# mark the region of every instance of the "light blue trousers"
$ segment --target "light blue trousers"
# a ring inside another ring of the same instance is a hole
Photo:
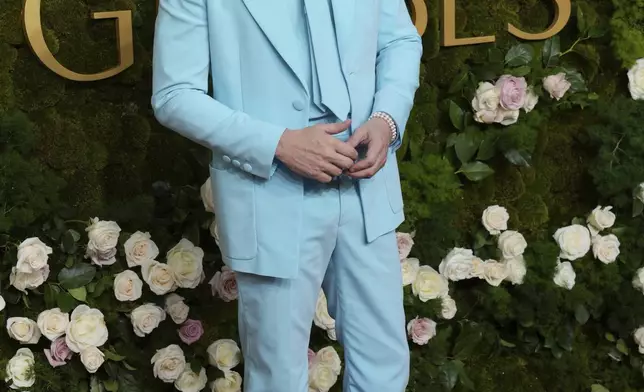
[[[292,238],[300,243],[299,275],[293,279],[281,279],[242,273],[237,274],[239,294],[239,323],[245,370],[244,381],[244,392],[308,392],[308,361],[307,352],[317,299],[321,286],[327,296],[330,314],[336,321],[337,336],[344,349],[343,392],[403,392],[408,382],[409,368],[409,349],[406,336],[401,271],[395,235],[392,231],[370,243],[366,242],[363,214],[356,184],[351,181],[339,181],[333,184],[323,184],[305,180],[303,221],[291,223],[301,225],[301,238]],[[274,175],[295,177],[288,169],[280,167]]]

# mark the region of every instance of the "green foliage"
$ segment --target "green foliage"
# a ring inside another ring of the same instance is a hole
[[[615,55],[621,62],[622,68],[630,68],[638,58],[644,58],[644,2],[641,0],[613,0],[614,10],[610,23],[613,36],[612,45]]]

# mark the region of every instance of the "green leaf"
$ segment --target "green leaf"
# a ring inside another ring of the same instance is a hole
[[[197,374],[199,374],[201,369],[202,369],[202,365],[199,360],[194,359],[194,360],[190,362],[190,367],[193,372]]]
[[[627,346],[624,340],[623,339],[619,339],[617,342],[616,347],[618,351],[622,353],[622,354],[629,355],[629,351]]]
[[[599,384],[593,384],[591,387],[591,392],[610,392],[608,389],[603,386]]]
[[[68,255],[65,262],[65,267],[70,268],[74,265],[75,261],[75,259],[73,255]]]
[[[448,90],[448,94],[453,94],[457,92],[462,90],[464,86],[468,79],[469,74],[469,70],[465,69],[453,79]]]
[[[466,323],[463,327],[456,341],[453,351],[453,357],[457,359],[468,359],[475,351],[483,336],[481,328],[475,323]]]
[[[124,360],[127,357],[118,354],[108,349],[105,349],[103,352],[105,356],[108,360],[114,361],[116,362]]]
[[[503,64],[504,58],[503,54],[501,50],[495,47],[491,47],[493,48],[488,49],[488,57],[489,63],[496,64]]]
[[[446,141],[446,146],[447,148],[452,147],[456,144],[456,141],[459,134],[457,133],[450,133]]]
[[[588,33],[588,37],[591,38],[599,38],[604,36],[608,31],[606,28],[601,27],[597,26],[594,26],[589,29]]]
[[[530,167],[531,165],[531,156],[527,152],[521,151],[514,149],[505,152],[504,155],[508,161],[517,166]]]
[[[68,289],[69,294],[76,299],[82,302],[86,302],[87,294],[86,288],[83,286],[81,287],[72,289]]]
[[[62,248],[65,253],[72,254],[76,252],[77,248],[78,241],[80,240],[81,236],[77,231],[70,229],[64,233],[62,240]]]
[[[451,391],[456,385],[458,381],[459,375],[459,370],[458,366],[453,360],[442,365],[439,369],[439,379],[441,383],[444,387],[446,391]]]
[[[71,312],[75,307],[77,303],[73,296],[66,292],[61,292],[57,297],[57,304],[59,308],[60,308],[62,312],[67,313]]]
[[[119,378],[118,376],[120,386],[119,388],[119,392],[140,392],[142,391],[134,376],[130,373],[123,371],[121,368],[119,372]]]
[[[565,72],[566,76],[566,80],[572,84],[569,90],[569,93],[582,92],[587,91],[586,81],[582,75],[578,71],[570,69],[566,69]]]
[[[583,11],[582,9],[578,4],[576,12],[577,11],[576,15],[577,19],[577,27],[579,31],[583,36],[586,32],[588,27],[584,12]]]
[[[454,360],[453,362],[456,367],[457,367],[458,371],[459,381],[461,385],[465,388],[469,390],[474,390],[475,386],[474,382],[470,379],[465,370],[465,367],[462,361],[458,360]]]
[[[469,162],[476,152],[479,144],[474,133],[463,132],[459,134],[456,139],[455,148],[456,154],[458,158],[462,164]]]
[[[644,203],[638,199],[634,199],[633,203],[632,216],[632,217],[636,217],[640,215],[641,215],[644,210]]]
[[[495,156],[496,148],[496,144],[497,138],[489,135],[488,135],[481,141],[476,158],[478,160],[484,161],[490,159]]]
[[[60,291],[59,287],[48,283],[48,284],[45,285],[44,292],[44,298],[47,308],[51,308],[55,307],[56,302],[56,298]]]
[[[449,103],[449,115],[452,125],[457,129],[462,131],[464,128],[464,112],[454,101],[450,100]]]
[[[532,70],[531,66],[527,65],[526,65],[511,69],[506,72],[510,74],[513,76],[520,77],[528,75],[531,71]]]
[[[610,341],[611,342],[615,342],[616,340],[615,336],[611,333],[610,332],[606,332],[605,335],[606,340]]]
[[[480,249],[488,243],[487,234],[487,232],[480,230],[475,233],[475,242],[473,247],[475,250]]]
[[[464,164],[457,173],[462,173],[471,181],[477,182],[482,180],[493,174],[494,170],[486,164],[479,161],[475,161],[470,163]]]
[[[63,268],[58,275],[58,280],[61,285],[62,286],[67,289],[71,289],[84,286],[92,281],[96,274],[96,269],[94,266],[84,263],[80,263],[70,268]]]
[[[563,326],[558,329],[556,337],[557,344],[566,351],[571,352],[573,347],[572,348],[574,338],[573,333],[573,329],[568,326]]]
[[[516,344],[509,342],[503,339],[499,339],[499,344],[500,342],[501,346],[509,348],[515,348],[516,346]]]
[[[560,47],[560,37],[556,35],[545,41],[542,51],[542,62],[544,67],[547,68],[558,64],[561,52]]]
[[[103,380],[103,385],[106,391],[113,392],[115,392],[119,390],[119,384],[117,380],[105,380],[104,382]]]
[[[516,67],[526,65],[530,63],[533,57],[534,53],[534,49],[530,45],[524,44],[519,44],[512,47],[508,51],[505,56],[505,64],[510,67]]]
[[[580,304],[576,307],[575,312],[575,318],[580,325],[584,325],[589,319],[590,315],[588,311],[585,306]]]
[[[137,369],[128,363],[127,362],[123,362],[123,366],[127,369],[131,371],[133,371],[137,370]]]

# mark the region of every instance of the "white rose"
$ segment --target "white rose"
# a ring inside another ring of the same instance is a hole
[[[327,336],[330,340],[335,341],[337,341],[337,336],[335,328],[331,329],[329,329],[325,332],[327,332]]]
[[[525,102],[523,106],[524,112],[528,113],[533,110],[536,105],[538,102],[538,95],[536,95],[532,86],[530,86],[527,91],[526,96]]]
[[[39,329],[44,336],[51,341],[53,341],[65,334],[69,321],[69,314],[61,312],[60,308],[52,308],[54,309],[47,310],[40,313],[37,319],[37,324]]]
[[[213,193],[211,178],[209,177],[203,185],[201,186],[200,191],[201,198],[206,212],[214,213],[215,212],[214,208]]]
[[[18,290],[26,293],[26,290],[29,289],[33,290],[39,287],[46,281],[49,276],[50,269],[48,265],[39,270],[36,270],[30,273],[19,272],[16,267],[13,267],[9,278],[10,284]]]
[[[481,220],[483,225],[490,234],[494,235],[498,235],[503,231],[507,230],[507,224],[509,219],[509,215],[506,208],[497,205],[493,205],[486,208],[483,213]]]
[[[171,383],[178,379],[178,378],[184,371],[186,367],[186,362],[184,354],[180,347],[176,344],[172,344],[160,350],[157,350],[156,354],[152,357],[151,362],[153,365],[153,372],[154,376],[166,383]]]
[[[597,206],[591,213],[587,218],[587,222],[591,227],[588,228],[592,231],[596,231],[591,234],[595,235],[599,233],[598,232],[611,227],[614,225],[616,218],[615,214],[611,211],[613,206],[609,206],[602,208],[601,206]]]
[[[127,264],[131,268],[137,266],[141,266],[155,259],[159,254],[159,250],[156,244],[151,239],[150,233],[137,231],[128,238],[125,243],[124,246]]]
[[[472,250],[461,248],[454,248],[449,252],[441,262],[439,266],[439,273],[448,279],[454,281],[458,281],[471,278],[474,265],[473,264],[473,260],[474,258]]]
[[[419,269],[417,277],[412,286],[412,291],[414,295],[417,295],[422,302],[427,302],[428,300],[445,297],[448,293],[449,288],[447,278],[446,278],[431,267],[427,265],[423,265]]]
[[[97,347],[101,346],[107,341],[108,335],[107,327],[105,323],[104,316],[100,310],[84,305],[79,305],[72,312],[65,336],[68,347],[74,352],[78,353],[89,347]]]
[[[183,373],[175,380],[174,385],[176,389],[182,392],[199,392],[203,390],[206,386],[208,381],[205,369],[202,367],[198,374],[194,372],[190,369],[185,369]]]
[[[453,318],[457,312],[457,308],[456,303],[451,297],[447,296],[442,298],[441,307],[441,317],[444,319],[449,320]]]
[[[341,366],[342,368],[341,360],[337,352],[333,346],[328,346],[319,350],[316,354],[315,361],[323,363],[329,366],[338,376],[341,372]]]
[[[494,85],[488,82],[480,82],[471,104],[474,111],[474,117],[477,122],[491,124],[495,121],[500,102],[500,89]]]
[[[521,285],[527,272],[527,268],[525,262],[524,257],[522,255],[509,259],[503,260],[507,273],[506,280],[510,281],[513,285]]]
[[[216,245],[219,246],[219,229],[218,225],[217,220],[218,219],[214,218],[211,223],[209,229],[211,235],[215,241]]]
[[[617,237],[613,234],[608,234],[610,235],[602,236],[598,235],[593,238],[592,242],[592,246],[594,257],[599,260],[605,264],[614,263],[620,253],[620,243]]]
[[[35,374],[34,370],[35,362],[33,352],[27,348],[20,348],[16,353],[8,362],[5,369],[5,382],[10,383],[9,388],[16,390],[19,389],[32,387],[35,383]]]
[[[634,193],[634,197],[643,203],[644,203],[644,183],[640,183],[636,188]]]
[[[325,295],[323,291],[324,290],[320,290],[317,301],[316,306],[314,317],[314,324],[319,327],[325,330],[334,329],[336,324],[334,319],[330,315],[328,311],[328,303]]]
[[[518,120],[520,114],[520,110],[516,109],[517,110],[510,110],[499,107],[494,121],[503,125],[510,125],[515,124]]]
[[[53,252],[52,248],[48,246],[36,237],[25,239],[18,247],[17,258],[18,258],[16,268],[18,272],[27,273],[31,273],[42,269],[48,265],[48,255]]]
[[[142,294],[142,289],[143,283],[136,273],[131,270],[125,270],[115,276],[113,287],[116,299],[120,301],[134,301],[140,298]]]
[[[567,262],[561,262],[556,266],[555,273],[553,280],[557,286],[571,290],[575,284],[576,274],[570,262],[566,261]]]
[[[6,303],[3,297],[0,294],[0,311],[3,311],[6,305]]]
[[[483,265],[483,277],[490,285],[494,286],[498,286],[507,278],[508,274],[505,264],[498,262],[494,260],[487,260]]]
[[[632,283],[633,287],[644,293],[644,266],[636,271],[635,277],[633,278]]]
[[[173,248],[167,252],[167,263],[173,273],[177,285],[182,288],[195,288],[201,282],[203,271],[203,261],[204,253],[202,249],[197,247],[188,240],[184,238]]]
[[[557,230],[554,235],[554,239],[558,244],[561,250],[560,257],[571,261],[573,261],[586,255],[590,249],[591,245],[591,238],[590,231],[582,225],[575,224]]]
[[[484,266],[485,262],[479,258],[475,256],[472,260],[472,276],[470,277],[475,278],[484,279]]]
[[[634,333],[634,339],[637,344],[638,344],[639,348],[639,352],[644,355],[644,327],[639,327]]]
[[[401,267],[402,279],[403,287],[411,284],[415,281],[418,271],[420,267],[419,260],[416,258],[407,258],[401,261]]]
[[[309,388],[317,392],[328,392],[336,383],[338,379],[338,375],[330,365],[325,363],[314,362],[309,369]]]
[[[242,378],[240,374],[234,371],[224,372],[224,377],[216,379],[211,385],[212,392],[241,392]]]
[[[159,325],[166,317],[165,311],[160,307],[150,303],[139,306],[131,312],[130,317],[134,331],[137,336],[142,337],[150,333],[159,326]]]
[[[80,356],[81,363],[85,366],[86,370],[90,373],[95,373],[101,367],[104,362],[104,354],[96,347],[91,346],[81,351]]]
[[[415,232],[409,233],[399,232],[395,232],[399,257],[401,261],[408,257],[414,244],[414,240]]]
[[[91,258],[93,263],[99,265],[112,265],[115,261],[116,250],[121,229],[116,222],[110,221],[102,221],[97,218],[93,218],[90,225],[85,229],[88,233],[87,257]]]
[[[6,324],[7,331],[10,337],[18,341],[22,344],[37,344],[41,336],[41,333],[36,322],[28,318],[22,317],[12,317],[7,320],[7,326]]]
[[[498,248],[500,249],[504,259],[509,259],[517,257],[523,254],[527,246],[527,243],[523,235],[516,231],[509,230],[502,232],[498,239]]]
[[[220,339],[211,344],[207,349],[210,364],[225,372],[230,370],[239,364],[241,360],[241,352],[236,342],[229,339]]]
[[[562,98],[571,86],[571,82],[567,81],[565,73],[562,72],[555,75],[551,75],[543,78],[543,86],[545,90],[549,93],[551,98],[558,100]]]
[[[162,295],[175,290],[177,287],[173,272],[170,267],[166,264],[155,261],[152,261],[143,265],[141,271],[143,279],[148,285],[152,292],[158,295]]]
[[[632,97],[635,100],[644,100],[644,58],[642,59],[638,59],[633,67],[629,70],[627,74],[629,82],[628,86]]]
[[[173,293],[168,295],[165,299],[165,310],[170,316],[173,321],[177,324],[181,324],[186,321],[189,313],[189,306],[184,303],[184,298],[176,294]]]

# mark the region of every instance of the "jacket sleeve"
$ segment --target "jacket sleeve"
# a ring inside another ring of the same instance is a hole
[[[405,127],[412,107],[415,93],[419,85],[420,60],[422,53],[422,42],[417,30],[412,22],[404,0],[381,0],[378,42],[378,50],[376,64],[376,90],[372,112],[384,112],[389,114],[396,123],[398,130],[398,137],[391,146],[395,151],[401,144]]]
[[[208,80],[210,64],[210,53],[207,20],[206,0],[161,0],[156,21],[153,55],[153,93],[151,101],[155,116],[161,124],[198,143],[241,163],[240,169],[262,178],[269,179],[274,170],[274,157],[278,142],[285,128],[280,126],[257,120],[244,113],[230,108],[208,95]]]

